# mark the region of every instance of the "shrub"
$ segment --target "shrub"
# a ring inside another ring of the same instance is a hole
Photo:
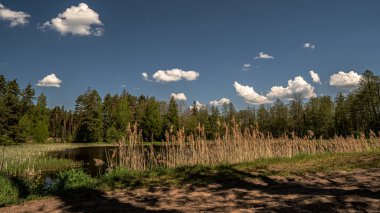
[[[15,203],[18,199],[18,191],[17,189],[8,178],[2,175],[0,175],[0,207],[5,205],[8,204]]]
[[[94,188],[96,184],[96,179],[94,179],[90,176],[86,174],[83,170],[73,169],[72,169],[58,173],[57,181],[54,182],[51,188],[57,192],[63,192],[69,190],[73,190],[82,188],[86,188],[91,189],[89,188]]]

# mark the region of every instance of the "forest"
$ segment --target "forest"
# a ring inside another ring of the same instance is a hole
[[[299,96],[295,96],[290,100],[285,102],[278,100],[271,104],[252,106],[237,111],[232,103],[221,106],[208,106],[200,107],[194,102],[192,106],[186,106],[184,102],[177,102],[173,97],[168,101],[161,101],[149,96],[133,96],[124,90],[121,94],[106,94],[103,99],[95,89],[89,89],[76,98],[75,110],[68,110],[61,106],[47,108],[47,97],[42,92],[37,98],[31,83],[22,89],[16,79],[8,80],[0,74],[0,143],[19,143],[72,142],[116,142],[123,136],[128,124],[137,124],[143,141],[163,141],[168,132],[173,133],[183,128],[185,135],[194,135],[198,125],[202,126],[207,139],[213,140],[223,130],[222,125],[228,125],[233,122],[239,125],[241,132],[248,128],[257,130],[271,137],[294,136],[300,137],[329,138],[336,136],[350,136],[357,137],[364,133],[368,138],[371,134],[377,136],[380,129],[380,78],[371,71],[367,70],[362,75],[361,82],[355,90],[337,94],[337,97],[319,96],[306,100]]]

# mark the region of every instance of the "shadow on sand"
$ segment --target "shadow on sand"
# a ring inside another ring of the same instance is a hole
[[[352,174],[337,174],[329,176],[297,176],[298,180],[293,177],[284,177],[280,178],[264,176],[241,171],[229,166],[222,166],[212,172],[206,168],[191,169],[187,168],[178,168],[177,174],[183,187],[178,190],[182,193],[178,196],[171,195],[173,188],[167,186],[159,187],[152,186],[142,194],[137,193],[135,189],[121,189],[123,193],[114,195],[98,190],[82,188],[67,192],[63,195],[56,195],[61,202],[58,210],[66,212],[154,212],[205,211],[220,211],[224,212],[239,209],[246,209],[258,212],[330,212],[353,211],[378,211],[380,207],[379,174],[379,169],[369,174],[362,174],[366,176],[374,176],[363,180]],[[203,197],[202,193],[194,196],[194,192],[206,192],[208,197]],[[20,187],[25,187],[21,181],[13,180]],[[233,207],[226,207],[225,202],[233,202]],[[43,212],[49,210],[42,207],[37,210]],[[317,177],[323,180],[316,184]],[[151,211],[147,209],[157,209],[157,211]]]

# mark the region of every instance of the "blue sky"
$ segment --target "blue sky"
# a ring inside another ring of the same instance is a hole
[[[325,95],[335,96],[339,91],[346,92],[354,88],[361,73],[367,69],[374,71],[378,76],[380,68],[380,14],[380,1],[356,0],[332,1],[240,0],[234,1],[212,0],[187,1],[183,0],[151,1],[98,0],[94,1],[50,0],[0,0],[0,72],[8,79],[17,78],[23,88],[29,81],[36,90],[37,94],[43,92],[47,95],[49,106],[62,105],[73,109],[76,97],[91,87],[98,90],[100,94],[121,92],[124,84],[126,90],[134,95],[144,95],[155,96],[161,100],[167,100],[171,93],[184,93],[188,105],[197,100],[204,104],[223,98],[229,99],[239,108],[271,101],[278,97],[285,101],[298,91],[306,97]],[[152,76],[161,69],[164,75],[171,75],[167,70],[179,69],[183,71],[176,81],[167,82],[162,78]],[[45,84],[38,84],[44,77],[53,73],[61,82],[58,87],[50,87]],[[81,3],[87,4],[86,14],[88,19],[83,21],[71,14]],[[310,75],[310,70],[318,73],[321,83],[314,83]],[[9,11],[24,13],[24,19],[18,19],[9,15]],[[56,18],[60,15],[61,21],[67,22],[65,26],[56,25],[52,19]],[[257,58],[260,52],[274,58]],[[198,72],[198,77],[185,77]],[[144,80],[142,73],[148,74],[148,80]],[[305,43],[310,43],[307,48],[303,47]],[[68,8],[74,9],[65,13]]]

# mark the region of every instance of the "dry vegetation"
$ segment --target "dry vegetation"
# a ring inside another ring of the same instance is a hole
[[[198,125],[196,135],[185,136],[183,128],[174,134],[173,131],[166,132],[166,140],[163,145],[158,147],[148,146],[142,146],[141,136],[136,124],[133,126],[128,126],[126,137],[119,141],[119,148],[109,155],[108,163],[111,169],[118,166],[127,168],[133,170],[144,170],[153,169],[158,167],[171,168],[180,166],[203,165],[210,166],[224,164],[235,164],[245,162],[252,162],[258,159],[265,158],[274,158],[291,157],[302,154],[338,153],[351,152],[360,152],[374,150],[380,148],[380,143],[373,133],[367,139],[363,133],[359,138],[349,137],[336,137],[332,139],[315,139],[311,131],[306,138],[300,138],[293,135],[276,138],[260,133],[256,128],[246,129],[242,132],[238,124],[232,122],[233,126],[221,125],[224,135],[217,135],[214,141],[207,141],[204,132],[204,127]]]
[[[142,141],[141,132],[136,124],[127,128],[126,135],[118,143],[118,148],[108,153],[107,165],[110,169],[121,167],[133,170],[143,171],[160,167],[169,168],[197,165],[213,166],[223,164],[236,164],[246,162],[252,162],[264,158],[276,158],[291,157],[302,154],[337,153],[370,151],[380,148],[380,141],[372,133],[368,139],[362,134],[359,138],[349,137],[336,137],[332,139],[315,139],[311,131],[306,138],[300,138],[290,134],[280,138],[274,138],[260,132],[255,128],[241,130],[238,124],[233,122],[232,127],[225,124],[219,126],[222,134],[216,134],[216,139],[212,141],[206,139],[203,126],[199,125],[195,135],[186,136],[184,130],[166,132],[166,141],[159,145],[145,145]],[[0,167],[0,172],[11,175],[37,175],[47,171],[53,171],[80,166],[79,162],[66,159],[58,159],[50,155],[49,152],[86,146],[95,146],[92,144],[22,144],[24,145],[8,146],[1,149],[0,156],[1,160]],[[102,144],[94,144],[98,147]]]

